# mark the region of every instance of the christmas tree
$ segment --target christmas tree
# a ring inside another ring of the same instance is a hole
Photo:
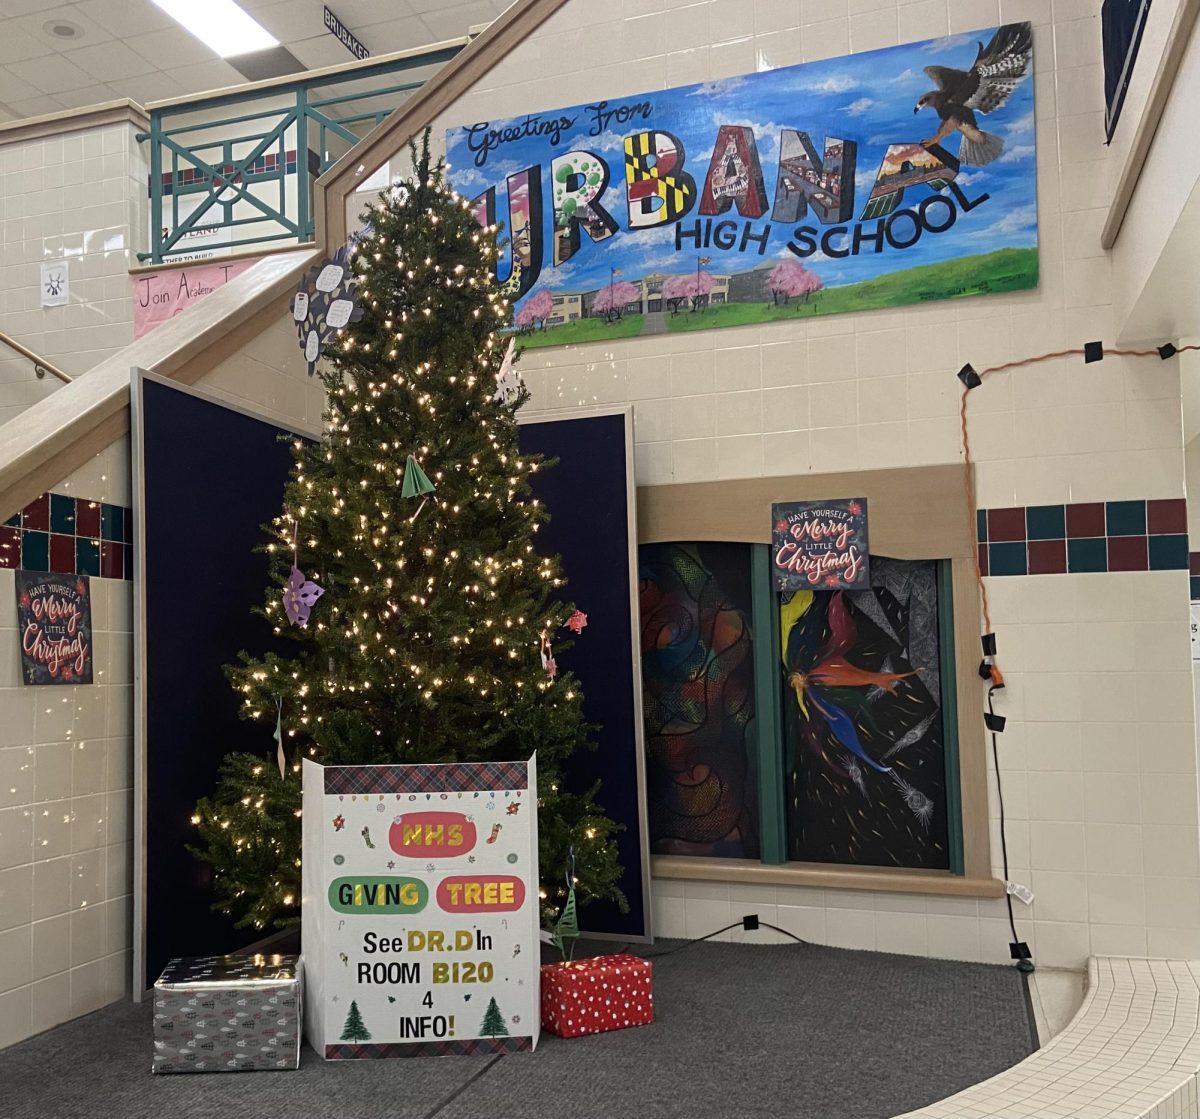
[[[363,1042],[371,1040],[371,1035],[364,1023],[360,1012],[355,1001],[352,1001],[340,1040],[344,1041]]]
[[[493,1037],[500,1036],[508,1036],[507,1024],[497,1005],[496,999],[491,997],[479,1030],[479,1034]]]
[[[429,158],[427,135],[411,180],[393,186],[363,216],[368,225],[351,254],[362,315],[325,347],[321,377],[329,398],[321,442],[297,442],[282,511],[271,527],[272,579],[263,615],[296,645],[291,655],[247,656],[226,672],[240,695],[242,717],[271,726],[282,710],[286,764],[243,752],[226,756],[215,793],[198,804],[193,820],[203,843],[194,852],[212,865],[218,908],[259,929],[297,920],[300,891],[300,752],[325,765],[522,760],[537,752],[542,916],[553,921],[566,899],[566,876],[572,850],[579,900],[621,897],[614,825],[595,800],[597,787],[573,793],[562,787],[562,763],[589,744],[579,682],[557,669],[553,652],[576,608],[563,597],[565,582],[557,557],[538,555],[535,535],[548,514],[531,493],[530,477],[548,464],[519,450],[515,416],[528,391],[497,392],[507,342],[499,331],[510,314],[509,300],[493,280],[497,228],[480,229],[468,202],[453,193]],[[298,626],[284,616],[283,594],[300,595],[305,576],[325,591]]]

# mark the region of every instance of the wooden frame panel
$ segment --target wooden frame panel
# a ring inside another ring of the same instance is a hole
[[[865,496],[870,503],[871,547],[875,553],[901,559],[951,561],[963,864],[963,873],[801,863],[770,865],[746,860],[652,856],[654,877],[992,897],[1003,896],[1004,884],[992,877],[983,694],[977,674],[981,612],[974,566],[974,515],[968,504],[962,465],[951,464],[893,470],[784,476],[638,487],[638,542],[717,541],[769,544],[771,536],[770,504],[776,501]]]

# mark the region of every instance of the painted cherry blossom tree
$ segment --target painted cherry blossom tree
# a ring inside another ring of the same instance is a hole
[[[705,270],[697,273],[670,277],[664,283],[662,293],[664,300],[670,305],[672,314],[676,314],[686,301],[690,301],[690,310],[696,310],[700,305],[700,301],[711,293],[716,284],[714,277]]]
[[[767,279],[767,289],[771,294],[775,305],[788,304],[793,297],[803,297],[806,301],[809,294],[822,288],[823,283],[818,276],[797,260],[783,260],[772,270]]]
[[[547,319],[553,314],[554,305],[552,293],[547,289],[541,288],[526,297],[514,319],[514,323],[520,330],[531,329],[539,325],[544,330]]]
[[[623,315],[626,305],[640,299],[639,287],[631,283],[623,281],[618,283],[606,285],[600,289],[592,303],[592,311],[598,315],[603,315],[609,323],[619,320]]]

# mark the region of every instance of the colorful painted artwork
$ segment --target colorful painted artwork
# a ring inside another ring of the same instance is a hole
[[[15,574],[18,637],[20,644],[23,682],[28,685],[66,685],[91,684],[93,680],[93,642],[89,577],[85,575],[60,575],[19,569]]]
[[[639,549],[641,639],[650,836],[654,853],[758,858],[759,844],[754,728],[753,653],[751,627],[751,548],[736,544],[654,544]]]
[[[823,589],[859,590],[870,586],[867,498],[852,498],[843,500],[777,503],[772,505],[772,565],[776,590]]]
[[[803,861],[945,869],[949,866],[936,564],[872,557],[871,588],[858,592],[802,590],[782,595],[780,606],[789,857]]]
[[[773,321],[1027,288],[1037,285],[1036,192],[1031,26],[1015,24],[653,93],[451,128],[446,135],[451,181],[484,223],[503,222],[505,247],[496,279],[515,301],[514,326],[527,346],[550,345]]]

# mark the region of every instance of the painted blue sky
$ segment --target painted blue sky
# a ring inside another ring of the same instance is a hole
[[[858,141],[855,216],[860,214],[888,144],[917,142],[933,135],[939,122],[932,108],[913,115],[917,97],[934,86],[922,69],[931,64],[968,69],[995,27],[969,33],[611,101],[608,108],[649,100],[654,106],[649,118],[589,136],[593,116],[584,105],[532,115],[543,120],[566,116],[577,120],[555,146],[541,136],[511,141],[490,154],[484,168],[476,167],[462,127],[447,131],[447,151],[451,182],[470,198],[496,184],[498,216],[507,219],[505,176],[540,162],[543,182],[544,263],[537,285],[559,291],[588,291],[608,282],[610,266],[620,267],[628,280],[650,272],[683,273],[694,269],[696,252],[686,243],[682,254],[674,252],[674,225],[630,233],[624,194],[623,137],[654,127],[679,136],[686,148],[686,169],[702,186],[720,124],[749,124],[755,133],[769,200],[774,201],[781,129],[807,130],[820,148],[826,135]],[[1033,77],[1030,73],[1000,110],[979,117],[980,126],[1004,139],[1003,155],[985,167],[964,167],[956,181],[969,199],[988,192],[990,199],[959,218],[951,231],[923,235],[916,246],[900,251],[891,248],[836,260],[818,253],[804,260],[830,286],[856,282],[900,269],[1004,248],[1036,246],[1036,192]],[[550,162],[556,156],[580,147],[597,153],[610,165],[610,184],[600,201],[622,228],[614,237],[595,245],[583,232],[579,253],[557,270],[552,265]],[[707,249],[713,273],[745,271],[768,259],[794,259],[786,248],[793,226],[774,222],[766,255]],[[924,186],[905,192],[904,206],[913,206],[930,191]],[[955,155],[961,139],[956,133],[943,143]],[[491,122],[492,128],[523,122],[519,119]],[[683,221],[686,227],[697,217],[697,205]],[[801,224],[819,225],[812,211]],[[722,216],[741,221],[735,209]],[[770,213],[754,223],[760,230]]]

